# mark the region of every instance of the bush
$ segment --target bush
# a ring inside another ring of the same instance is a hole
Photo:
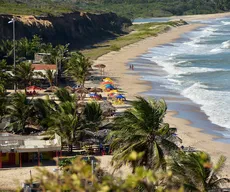
[[[110,48],[111,51],[118,51],[122,48],[120,46],[116,45],[111,45]]]

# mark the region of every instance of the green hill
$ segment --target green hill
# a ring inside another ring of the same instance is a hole
[[[132,19],[139,17],[153,17],[178,15],[199,14],[204,14],[221,12],[230,11],[230,0],[90,0],[87,1],[83,0],[75,0],[78,7],[83,9],[94,10],[111,11],[116,13],[119,15],[127,17]]]
[[[8,14],[27,15],[40,15],[38,16],[46,15],[44,16],[51,15],[59,15],[62,13],[66,13],[73,12],[77,10],[79,10],[76,5],[77,4],[70,2],[72,1],[54,0],[56,1],[50,0],[0,0],[0,14]]]
[[[62,13],[66,13],[73,12],[77,10],[81,10],[93,12],[114,12],[121,16],[124,16],[131,19],[139,17],[157,17],[177,15],[200,14],[204,14],[222,12],[230,11],[230,0],[0,0],[0,13],[7,14],[16,14],[51,15],[59,15]]]

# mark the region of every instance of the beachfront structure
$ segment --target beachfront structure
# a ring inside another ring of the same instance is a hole
[[[9,167],[12,166],[18,166],[22,167],[24,162],[25,163],[29,163],[36,162],[39,167],[41,160],[42,157],[42,160],[49,160],[53,159],[53,157],[61,155],[61,137],[56,134],[55,133],[55,138],[51,140],[45,140],[45,136],[26,136],[16,135],[8,133],[0,133],[0,168],[3,168],[5,166]]]
[[[51,53],[35,53],[34,55],[34,59],[33,63],[44,63],[45,61],[44,62],[45,57],[50,57],[51,55]]]

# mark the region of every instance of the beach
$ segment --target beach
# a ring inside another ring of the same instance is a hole
[[[181,26],[173,29],[166,33],[153,37],[148,38],[123,48],[117,52],[111,52],[107,54],[102,56],[95,61],[95,64],[103,63],[106,64],[105,75],[110,77],[114,79],[118,86],[120,88],[125,91],[125,94],[129,100],[133,100],[137,96],[146,96],[142,93],[149,90],[152,88],[150,83],[146,81],[140,80],[140,77],[137,72],[129,69],[128,63],[138,56],[139,56],[147,52],[149,48],[169,43],[179,38],[183,34],[190,31],[195,29],[201,26],[200,24],[191,24],[189,25]],[[169,123],[171,127],[176,127],[178,130],[178,135],[183,139],[183,145],[189,147],[193,147],[197,150],[202,150],[208,152],[211,156],[213,161],[216,162],[220,155],[223,155],[227,157],[226,165],[224,170],[222,172],[222,176],[230,177],[230,152],[228,149],[230,146],[229,144],[214,141],[215,137],[206,133],[202,132],[201,133],[202,129],[195,128],[191,126],[189,121],[187,120],[175,117],[176,111],[169,111],[166,116],[165,122]],[[196,20],[204,18],[207,19],[222,17],[230,15],[228,12],[224,14],[205,15],[199,16],[189,16],[177,17],[181,19]]]
[[[130,70],[129,63],[139,56],[146,53],[151,48],[172,42],[179,38],[183,34],[203,26],[202,24],[190,24],[185,26],[176,27],[165,33],[161,34],[156,37],[150,37],[122,48],[118,51],[114,51],[104,55],[95,60],[93,64],[105,64],[106,66],[104,75],[110,77],[114,80],[116,86],[120,88],[124,93],[128,101],[129,100],[134,100],[136,96],[148,97],[143,93],[150,90],[153,88],[150,82],[142,80],[139,74],[136,70]],[[169,123],[171,127],[176,127],[178,130],[178,135],[183,141],[183,146],[189,147],[193,147],[198,150],[204,150],[210,154],[215,163],[221,154],[227,157],[226,165],[221,176],[230,177],[230,152],[228,149],[230,144],[215,141],[215,136],[204,133],[202,129],[193,127],[191,126],[191,122],[185,119],[174,117],[179,111],[168,111],[165,118],[165,122]],[[30,171],[31,169],[34,176],[37,172],[35,167],[24,167],[25,168],[2,169],[0,177],[0,189],[15,189],[22,184],[24,180],[30,179]],[[183,19],[189,21],[193,20],[217,18],[220,17],[230,16],[230,13],[225,13],[223,14],[202,15],[194,16],[189,16],[171,17],[177,19]],[[97,157],[101,159],[101,167],[112,174],[113,170],[110,164],[112,156],[108,155]],[[124,177],[129,173],[131,173],[129,167],[123,167],[116,176]],[[124,105],[117,106],[117,112],[121,112],[131,106],[126,104]],[[56,166],[45,167],[52,172]],[[92,82],[88,82],[87,86],[98,86],[98,84],[92,84]]]

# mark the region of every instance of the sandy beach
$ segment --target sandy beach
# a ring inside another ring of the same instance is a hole
[[[147,81],[140,80],[140,76],[135,71],[130,71],[127,63],[136,57],[141,55],[147,52],[149,48],[171,42],[176,39],[180,37],[183,33],[188,32],[201,26],[198,24],[191,24],[174,28],[170,31],[166,33],[160,35],[156,37],[151,37],[130,45],[123,48],[117,52],[111,52],[107,54],[102,56],[95,61],[95,64],[103,63],[106,64],[105,74],[115,80],[120,88],[126,92],[127,98],[131,100],[136,98],[134,96],[144,95],[141,93],[150,89],[150,85]],[[177,127],[179,136],[182,138],[184,146],[190,146],[195,148],[198,150],[204,150],[210,154],[214,162],[218,159],[221,154],[227,157],[227,160],[225,168],[222,172],[223,176],[230,177],[230,152],[228,149],[230,145],[225,143],[217,142],[213,140],[213,136],[205,133],[201,132],[201,129],[195,128],[190,126],[190,122],[184,119],[173,117],[178,112],[174,111],[169,111],[166,116],[165,121],[169,123],[173,127]],[[175,19],[194,20],[205,19],[209,19],[221,17],[230,16],[230,13],[223,13],[225,14],[204,15],[188,16],[178,17],[174,17]]]
[[[175,40],[185,33],[195,29],[201,26],[200,24],[190,24],[174,28],[166,33],[161,34],[156,37],[150,37],[125,47],[117,52],[111,52],[100,57],[93,64],[100,64],[102,63],[106,65],[105,71],[105,75],[110,77],[115,80],[116,85],[124,91],[128,100],[133,100],[136,96],[143,95],[143,93],[151,88],[151,83],[139,79],[140,77],[135,70],[131,72],[127,63],[138,56],[147,52],[149,48],[171,42]],[[176,118],[174,115],[178,112],[174,111],[169,111],[166,116],[165,121],[169,123],[173,127],[177,127],[179,136],[182,138],[184,146],[190,146],[200,150],[208,151],[215,162],[220,155],[225,155],[228,159],[225,168],[222,173],[223,176],[230,177],[230,155],[229,144],[213,141],[213,136],[202,132],[201,129],[195,128],[190,126],[190,122],[184,119]],[[28,167],[24,168],[4,169],[0,171],[0,189],[5,189],[7,188],[14,189],[24,181],[30,179],[29,171],[31,170],[35,175],[37,170],[33,167]],[[192,20],[207,19],[230,16],[230,13],[225,13],[223,14],[202,15],[190,16],[171,17],[174,19],[183,19],[188,21]],[[110,172],[114,171],[110,165],[111,156],[101,156],[101,164],[102,168]],[[129,172],[129,170],[126,166],[118,175],[123,176]],[[129,106],[126,105],[118,107],[118,111],[123,111]],[[55,167],[45,167],[52,171]]]

